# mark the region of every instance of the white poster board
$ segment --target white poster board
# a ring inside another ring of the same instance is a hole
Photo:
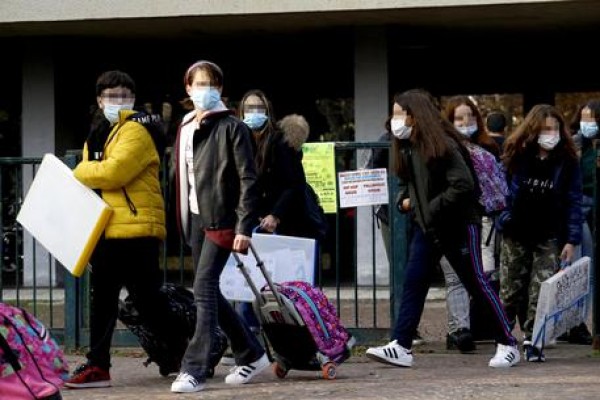
[[[565,332],[569,329],[586,321],[589,312],[590,276],[590,257],[582,257],[571,265],[561,270],[541,284],[540,293],[537,306],[532,339],[535,346],[541,349],[545,345]]]
[[[47,153],[43,158],[42,162],[28,191],[18,215],[17,220],[41,245],[76,277],[81,276],[98,241],[110,217],[112,210],[95,192],[84,185],[75,178],[71,169],[55,156]]]
[[[344,208],[384,204],[389,204],[387,170],[384,168],[364,169],[353,171],[338,172],[340,204],[340,208]]]
[[[297,280],[314,283],[314,274],[317,257],[316,253],[317,249],[315,240],[311,239],[280,235],[254,233],[252,237],[252,242],[259,256],[262,260],[273,282],[297,281]],[[230,256],[221,275],[220,282],[220,289],[225,298],[231,300],[252,302],[255,297],[242,274],[237,267],[235,259]],[[249,251],[248,255],[239,254],[240,258],[246,267],[259,291],[267,282],[256,265],[256,261]]]

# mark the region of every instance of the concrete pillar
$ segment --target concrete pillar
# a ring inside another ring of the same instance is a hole
[[[355,33],[355,62],[354,79],[355,91],[354,95],[355,103],[355,138],[356,142],[376,141],[384,130],[384,123],[388,113],[389,104],[388,93],[388,63],[386,33],[383,27],[366,27],[357,29]],[[358,285],[371,285],[373,281],[373,250],[371,238],[372,232],[372,207],[359,207],[357,211],[357,251]],[[386,286],[389,282],[389,265],[381,237],[381,232],[376,228],[375,236],[376,284]],[[365,151],[359,151],[357,157],[359,167],[363,166],[370,152]]]
[[[55,114],[54,83],[54,68],[51,49],[47,46],[37,44],[27,46],[30,50],[25,52],[23,56],[22,95],[22,130],[21,134],[22,152],[22,157],[41,157],[46,153],[55,153]],[[23,245],[24,263],[23,285],[28,286],[47,286],[56,284],[56,270],[55,261],[50,259],[47,251],[38,243],[33,241],[32,237],[25,232]],[[23,169],[23,194],[25,194],[33,179],[33,168],[27,164]]]

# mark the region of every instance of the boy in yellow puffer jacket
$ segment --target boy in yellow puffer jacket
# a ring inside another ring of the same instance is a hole
[[[162,282],[159,266],[159,245],[166,235],[164,205],[159,180],[160,157],[152,137],[143,125],[131,119],[135,97],[135,83],[129,75],[120,71],[109,71],[100,75],[95,86],[98,105],[103,114],[87,139],[83,151],[83,159],[74,170],[75,177],[87,186],[97,191],[114,212],[91,258],[91,295],[90,350],[86,356],[88,361],[76,369],[65,385],[71,388],[104,387],[110,386],[110,345],[117,318],[119,295],[122,287],[126,287],[141,317],[161,336],[168,338],[166,330],[169,312],[166,300],[159,292]]]

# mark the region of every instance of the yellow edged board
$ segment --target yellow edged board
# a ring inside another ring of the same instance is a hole
[[[72,170],[53,154],[46,154],[31,184],[17,217],[17,221],[60,263],[74,276],[79,277],[83,274],[95,247],[105,228],[112,214],[110,207],[91,189],[85,186],[74,177]]]

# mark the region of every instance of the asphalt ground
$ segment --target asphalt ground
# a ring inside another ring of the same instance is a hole
[[[423,345],[415,347],[415,365],[411,368],[400,368],[377,363],[366,358],[362,347],[355,348],[354,355],[338,367],[336,380],[326,380],[318,376],[318,372],[293,370],[283,379],[278,379],[271,370],[266,370],[249,384],[238,386],[226,385],[223,380],[231,367],[217,366],[215,377],[209,380],[204,391],[190,394],[176,394],[169,391],[175,376],[161,377],[155,364],[143,367],[145,356],[141,349],[116,349],[111,370],[112,387],[99,389],[65,389],[62,394],[65,400],[88,400],[197,399],[246,399],[259,400],[292,399],[296,400],[315,399],[436,399],[507,399],[514,400],[557,399],[600,400],[600,356],[595,354],[590,346],[560,343],[546,350],[547,361],[543,363],[530,363],[523,361],[514,367],[500,370],[488,367],[488,362],[494,352],[494,343],[480,341],[474,354],[463,354],[445,349],[445,301],[427,301],[420,329],[426,341]],[[69,355],[68,359],[72,367],[83,360],[82,355]]]

